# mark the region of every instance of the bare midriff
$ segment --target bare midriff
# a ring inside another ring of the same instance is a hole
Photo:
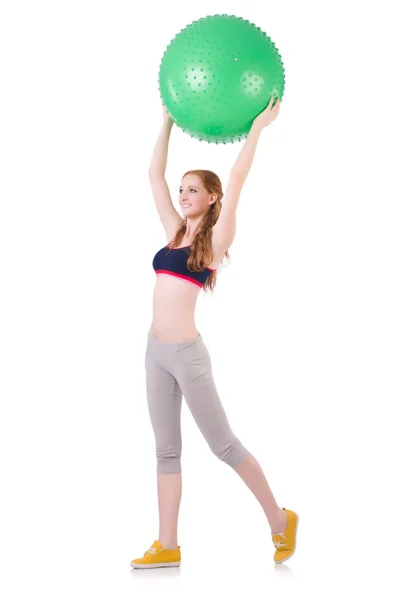
[[[172,343],[180,343],[194,340],[198,336],[198,332],[195,322],[195,309],[198,296],[202,288],[196,284],[187,280],[167,274],[157,274],[157,276],[153,297],[153,318],[150,329],[150,334],[161,341]],[[216,269],[215,260],[210,265],[211,269]]]

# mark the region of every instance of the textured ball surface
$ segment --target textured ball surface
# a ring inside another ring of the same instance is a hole
[[[258,27],[247,20],[231,15],[212,15],[195,21],[180,31],[168,45],[162,58],[159,71],[159,88],[162,101],[174,122],[193,137],[210,142],[233,142],[247,136],[254,118],[266,108],[272,95],[281,99],[283,95],[285,82],[284,69],[281,57],[273,41]]]

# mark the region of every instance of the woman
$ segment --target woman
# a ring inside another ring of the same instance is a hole
[[[184,218],[174,209],[165,177],[169,138],[173,123],[163,107],[164,122],[154,150],[149,175],[157,210],[169,241],[167,245],[156,253],[153,264],[157,277],[153,301],[153,319],[148,336],[145,363],[148,407],[156,442],[158,503],[159,507],[159,539],[139,558],[129,563],[136,568],[148,568],[180,565],[181,553],[177,538],[177,524],[181,495],[181,433],[180,420],[182,396],[184,396],[192,415],[214,454],[234,469],[259,501],[267,517],[276,551],[273,559],[279,563],[291,557],[295,549],[298,516],[294,511],[279,508],[259,464],[233,433],[218,395],[212,375],[210,355],[194,323],[194,309],[200,289],[213,289],[216,279],[216,272],[234,239],[236,227],[236,208],[243,185],[251,166],[261,131],[275,119],[279,112],[280,101],[272,97],[267,108],[255,119],[245,142],[232,169],[223,205],[221,201],[223,194],[219,178],[210,171],[189,171],[183,176],[179,192],[179,202]]]

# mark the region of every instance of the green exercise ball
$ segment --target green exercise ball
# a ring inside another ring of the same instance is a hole
[[[179,32],[168,45],[162,57],[159,72],[159,88],[162,101],[174,122],[192,137],[209,142],[222,143],[235,142],[247,137],[254,118],[266,108],[272,95],[277,99],[283,96],[285,81],[282,59],[273,41],[258,27],[247,20],[231,15],[217,14],[194,21]]]

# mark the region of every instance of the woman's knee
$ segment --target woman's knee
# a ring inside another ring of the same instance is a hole
[[[216,448],[212,448],[213,453],[222,461],[234,468],[235,468],[248,456],[249,452],[248,450],[234,434],[233,436],[221,444],[217,445]]]

